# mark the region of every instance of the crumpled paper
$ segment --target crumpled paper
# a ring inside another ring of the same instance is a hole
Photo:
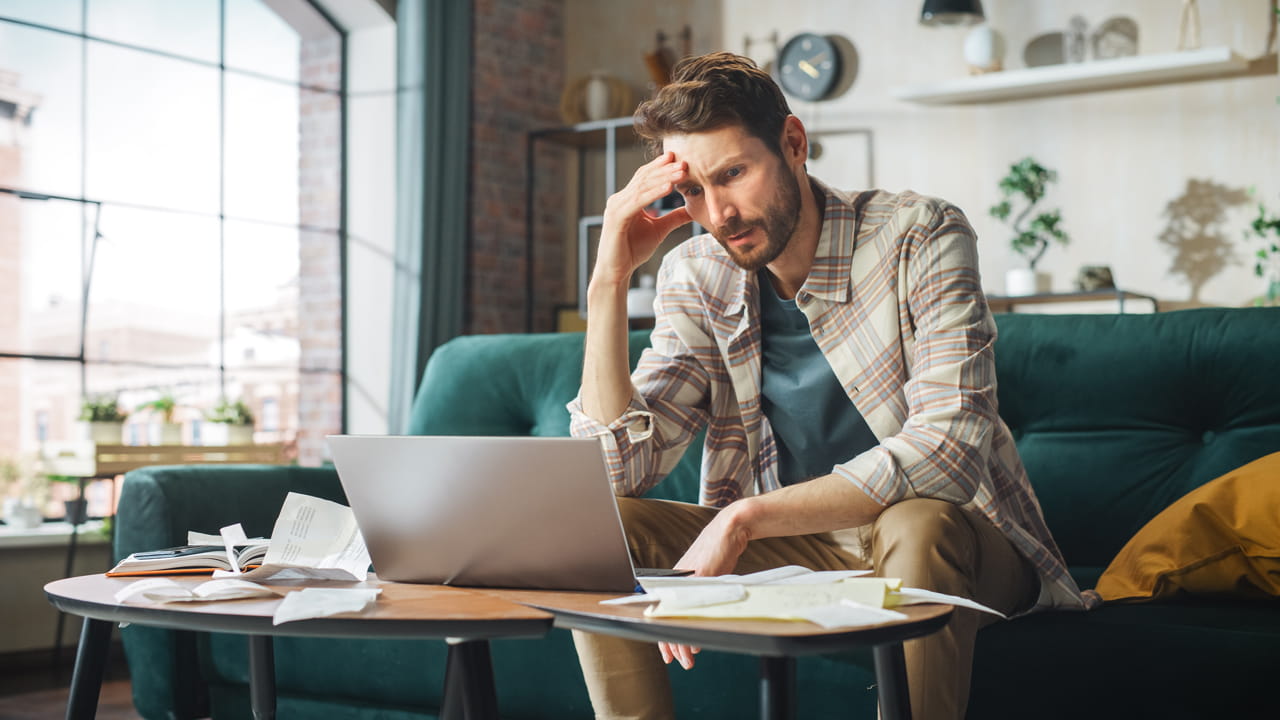
[[[375,602],[381,591],[381,588],[305,588],[298,591],[287,593],[274,614],[273,625],[306,619],[324,617],[349,612],[359,612]]]
[[[261,597],[271,597],[281,595],[278,591],[255,583],[233,579],[210,580],[194,587],[182,584],[167,578],[151,578],[133,582],[115,594],[116,602],[123,603],[137,601],[161,603],[180,602],[206,602]]]

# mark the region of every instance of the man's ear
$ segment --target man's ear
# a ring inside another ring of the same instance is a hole
[[[807,133],[800,119],[794,115],[788,115],[784,122],[780,140],[783,155],[789,164],[804,164],[808,158],[808,146]]]

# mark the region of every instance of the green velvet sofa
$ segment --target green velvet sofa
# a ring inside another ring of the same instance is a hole
[[[1222,473],[1280,449],[1280,308],[1191,310],[1154,315],[999,315],[998,365],[1000,412],[1012,429],[1049,523],[1080,586],[1090,588],[1125,541],[1170,502]],[[1279,705],[1271,689],[1280,660],[1280,604],[1214,599],[1103,607],[1095,611],[1044,613],[988,627],[978,637],[970,718],[1273,718]],[[580,376],[582,335],[465,336],[442,346],[432,357],[413,407],[414,434],[565,435],[569,420],[564,405],[575,394]],[[425,718],[439,711],[446,649],[443,642],[278,639],[275,649],[280,718]],[[179,543],[189,529],[210,532],[239,521],[250,534],[267,534],[287,491],[344,499],[333,469],[250,466],[152,467],[127,474],[120,500],[114,545],[115,556]],[[122,631],[138,710],[145,718],[248,718],[247,655],[245,639],[130,627]],[[568,632],[556,629],[542,639],[495,641],[492,653],[501,714],[510,718],[587,718],[589,705]],[[678,709],[682,717],[739,718],[755,716],[758,662],[751,658],[704,651],[693,671],[672,670]],[[797,673],[800,718],[875,718],[875,690],[867,653],[802,658]],[[696,495],[697,458],[692,454],[652,494],[690,502]],[[647,336],[633,333],[633,361]]]

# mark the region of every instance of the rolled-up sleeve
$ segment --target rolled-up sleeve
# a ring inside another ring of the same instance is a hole
[[[709,374],[675,332],[662,305],[671,301],[672,289],[659,283],[658,310],[650,347],[643,351],[632,376],[633,394],[627,407],[619,417],[606,424],[592,418],[583,411],[581,393],[567,405],[571,418],[570,431],[574,437],[597,437],[601,441],[614,493],[621,496],[639,496],[655,486],[675,467],[692,441],[708,422]]]

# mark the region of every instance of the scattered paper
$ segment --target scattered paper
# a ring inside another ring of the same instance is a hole
[[[846,601],[874,608],[883,608],[890,593],[900,589],[902,581],[890,578],[858,577],[821,585],[743,585],[744,597],[732,601],[712,604],[699,604],[682,600],[684,594],[701,589],[696,587],[674,589],[670,596],[664,595],[657,604],[646,608],[645,614],[654,617],[686,617],[751,619],[807,620],[803,613],[814,609],[840,605]]]
[[[279,596],[279,592],[255,583],[233,579],[210,580],[194,587],[166,578],[151,578],[134,582],[116,593],[115,598],[118,603],[125,603],[132,600],[136,601],[162,603],[179,602],[207,602],[249,598]]]
[[[909,616],[897,611],[863,605],[846,600],[838,604],[806,609],[797,613],[798,617],[828,629],[863,626],[906,620]]]
[[[935,603],[946,604],[973,609],[995,615],[1003,619],[1007,619],[1006,615],[970,599],[917,588],[908,588],[904,587],[892,594],[890,599],[892,604],[898,606],[928,603]]]
[[[699,607],[721,603],[732,602],[745,598],[747,593],[745,585],[710,584],[706,585],[692,585],[676,588],[658,588],[646,593],[600,601],[606,605],[645,604],[660,602],[669,610]]]
[[[215,577],[238,577],[249,580],[262,580],[275,577],[287,571],[288,576],[294,578],[363,581],[367,575],[370,558],[350,507],[322,499],[291,492],[287,496],[275,523],[267,553],[260,568],[239,574],[223,571],[214,572]]]
[[[298,591],[287,593],[279,605],[273,617],[273,625],[306,619],[331,616],[342,613],[362,611],[376,600],[381,588],[305,588]]]
[[[744,575],[698,576],[672,576],[639,578],[640,585],[648,592],[659,588],[714,584],[760,585],[798,584],[827,584],[841,581],[847,578],[863,576],[871,574],[871,570],[853,570],[815,571],[800,566],[790,565]]]
[[[221,528],[220,535],[223,545],[226,551],[228,563],[231,569],[227,572],[232,575],[241,575],[236,549],[236,546],[247,543],[247,537],[240,523],[231,525]]]

